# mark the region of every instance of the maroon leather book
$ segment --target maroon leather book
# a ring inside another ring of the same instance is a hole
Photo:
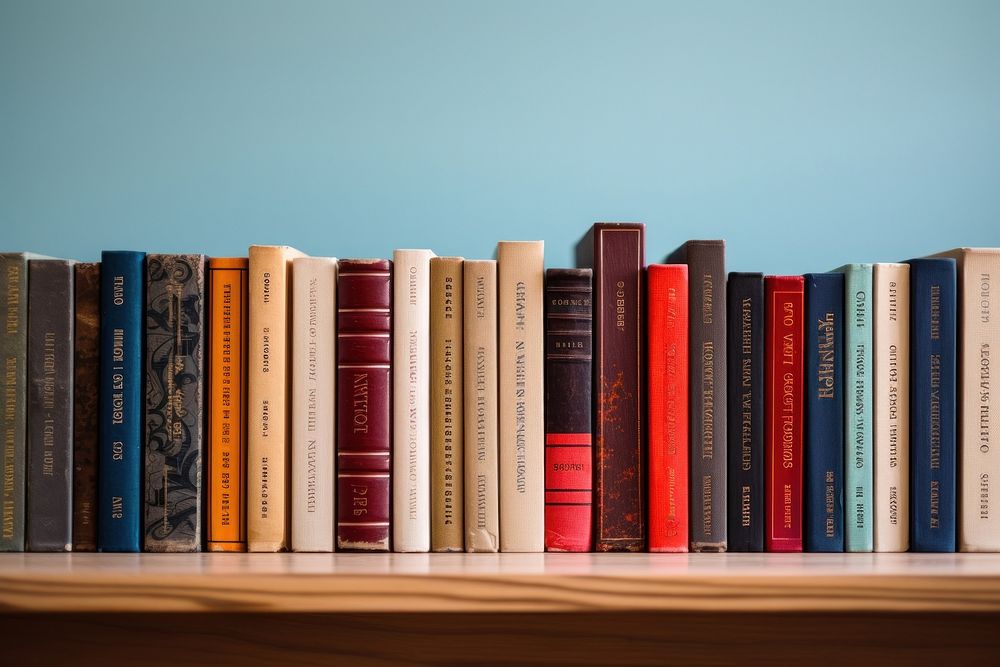
[[[644,225],[640,223],[597,223],[577,247],[578,264],[593,267],[594,324],[593,329],[593,425],[595,460],[595,543],[597,551],[643,551],[646,542],[645,503],[645,431],[644,336]]]
[[[337,348],[337,549],[344,551],[386,551],[390,550],[391,352],[391,336],[392,264],[388,259],[342,260],[339,264],[337,308],[338,343]]]
[[[73,452],[73,551],[97,551],[97,489],[100,320],[100,263],[77,263],[75,267],[74,373]]]

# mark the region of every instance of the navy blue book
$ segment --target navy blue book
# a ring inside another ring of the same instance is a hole
[[[806,375],[805,379],[804,508],[804,549],[808,552],[844,552],[844,460],[845,454],[844,411],[844,275],[840,273],[813,273],[804,275],[806,304],[805,351]]]
[[[144,401],[143,350],[144,337],[143,314],[145,303],[144,252],[106,251],[102,255],[101,284],[101,318],[98,497],[98,550],[105,552],[138,552],[140,548],[142,505],[141,486]]]
[[[734,273],[729,273],[727,289],[728,405],[728,441],[729,445],[728,468],[728,552],[761,552],[764,548],[764,277],[761,273]]]
[[[911,483],[910,504],[911,550],[923,552],[954,552],[956,545],[956,413],[957,285],[955,260],[948,258],[910,259],[911,305],[911,362],[910,449]]]

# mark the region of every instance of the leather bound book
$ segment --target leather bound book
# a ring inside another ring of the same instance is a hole
[[[340,260],[338,268],[337,323],[337,500],[337,549],[344,551],[388,551],[390,547],[391,356],[392,262],[382,259]]]
[[[92,552],[97,550],[97,502],[98,412],[100,347],[100,263],[77,263],[75,267],[74,343],[73,472],[73,551]]]
[[[546,311],[545,334],[545,547],[547,551],[589,552],[592,544],[592,407],[591,398],[592,366],[592,271],[588,269],[549,269],[546,273],[545,295]]]

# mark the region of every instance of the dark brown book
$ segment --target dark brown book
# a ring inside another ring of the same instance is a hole
[[[100,341],[100,262],[75,264],[74,410],[73,457],[73,551],[97,551],[97,512],[98,414]]]

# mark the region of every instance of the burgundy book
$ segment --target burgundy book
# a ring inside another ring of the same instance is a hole
[[[342,260],[339,264],[337,307],[337,404],[337,549],[350,551],[388,551],[390,547],[391,355],[391,338],[392,264],[388,259]]]
[[[640,223],[596,223],[576,248],[579,265],[593,267],[594,324],[593,329],[594,378],[593,383],[595,475],[596,550],[601,551],[643,551],[646,541],[645,508],[645,375],[642,361],[645,357],[644,342],[644,225]]]
[[[73,551],[96,551],[97,539],[97,471],[98,449],[98,404],[100,328],[100,263],[77,263],[75,267],[75,301],[73,445]]]
[[[546,551],[589,552],[592,544],[592,455],[591,428],[592,334],[592,271],[588,269],[550,269],[546,272],[545,289],[545,544]]]

